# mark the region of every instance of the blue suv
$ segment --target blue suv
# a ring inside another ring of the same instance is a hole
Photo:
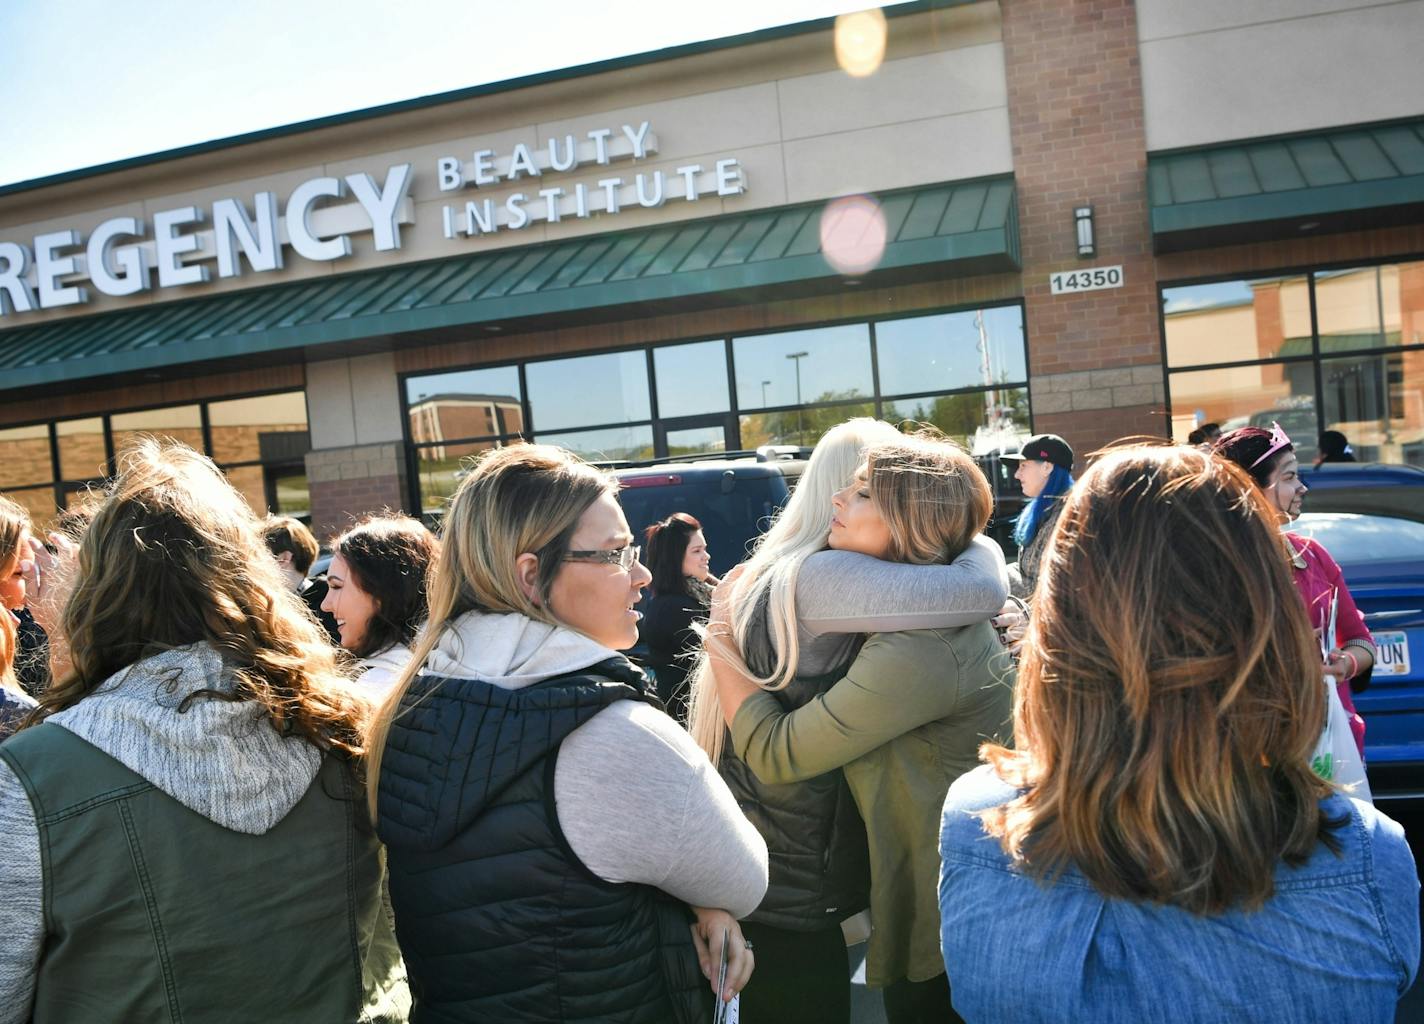
[[[1369,464],[1329,464],[1301,472],[1309,491],[1305,500],[1305,512],[1291,530],[1318,539],[1335,558],[1376,642],[1380,656],[1366,688],[1353,698],[1366,723],[1366,763],[1375,798],[1424,798],[1424,471],[1415,467]]]

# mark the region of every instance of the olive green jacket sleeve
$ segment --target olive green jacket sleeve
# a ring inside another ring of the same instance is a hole
[[[920,726],[952,715],[961,699],[961,657],[949,641],[958,630],[909,630],[873,635],[862,648],[847,673],[826,692],[795,711],[787,712],[771,694],[761,691],[744,701],[731,726],[734,749],[763,783],[782,784],[811,778],[842,766]]]

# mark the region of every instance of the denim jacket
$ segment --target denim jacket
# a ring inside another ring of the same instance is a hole
[[[981,827],[973,813],[1005,803],[1017,794],[985,766],[961,778],[948,794],[942,819],[940,896],[943,950],[956,1009],[969,1022],[1093,1021],[1097,1024],[1229,1024],[1306,1024],[1338,1022],[1391,1024],[1397,1003],[1414,979],[1420,954],[1418,876],[1401,827],[1366,803],[1335,795],[1321,804],[1327,815],[1350,819],[1336,834],[1343,848],[1339,857],[1321,845],[1301,868],[1277,867],[1275,895],[1257,912],[1233,910],[1214,916],[1196,916],[1178,908],[1103,897],[1071,866],[1050,886],[1025,877]]]

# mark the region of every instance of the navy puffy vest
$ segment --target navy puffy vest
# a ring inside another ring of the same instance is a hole
[[[420,676],[406,693],[384,749],[379,790],[379,836],[387,843],[391,896],[414,1003],[413,1024],[468,1022],[624,1022],[628,1024],[692,1024],[711,1018],[711,993],[697,966],[685,908],[649,886],[607,883],[590,873],[573,853],[558,824],[554,800],[554,771],[560,744],[572,731],[617,700],[647,699],[642,673],[621,658],[526,688],[509,691],[481,681]]]

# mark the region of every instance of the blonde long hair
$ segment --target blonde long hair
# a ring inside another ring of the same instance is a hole
[[[1314,636],[1292,581],[1274,512],[1244,471],[1225,460],[1181,446],[1125,449],[1099,458],[1066,499],[1039,581],[1014,702],[1015,750],[987,744],[982,752],[1004,780],[1025,793],[981,816],[987,831],[1034,875],[1047,878],[1073,864],[1104,896],[1161,903],[1208,915],[1240,903],[1256,908],[1271,896],[1277,863],[1301,864],[1321,841],[1334,844],[1318,802],[1332,790],[1307,764],[1325,719],[1326,706]]]
[[[6,578],[14,572],[17,562],[28,556],[28,552],[19,551],[20,540],[31,527],[31,520],[26,509],[7,497],[0,496],[0,578]],[[19,687],[13,670],[18,648],[18,636],[16,624],[8,609],[0,608],[0,687],[18,691]]]
[[[236,676],[236,691],[230,695],[207,691],[208,697],[257,701],[279,733],[301,735],[319,747],[359,757],[368,704],[356,694],[337,670],[335,652],[299,597],[287,586],[261,537],[262,524],[244,500],[209,459],[180,444],[144,438],[118,456],[118,470],[80,539],[77,573],[62,615],[61,631],[70,653],[70,667],[42,695],[36,720],[76,704],[118,671],[163,651],[203,642],[219,651]]]
[[[416,642],[411,659],[374,716],[366,745],[368,753],[367,797],[372,820],[376,820],[380,770],[384,747],[404,696],[449,625],[466,612],[517,613],[546,624],[559,625],[546,599],[583,513],[604,495],[617,492],[617,481],[562,449],[547,445],[516,444],[485,453],[454,492],[445,517],[440,549],[428,582],[429,617]],[[520,585],[516,559],[525,552],[537,555],[537,602]]]
[[[796,676],[800,657],[795,596],[797,577],[806,558],[826,547],[832,515],[831,497],[851,482],[869,447],[899,441],[903,435],[890,423],[861,416],[832,427],[821,437],[786,507],[780,512],[729,589],[733,634],[740,669],[769,691],[783,688]],[[716,764],[721,756],[726,725],[711,670],[703,653],[690,675],[689,733]],[[749,670],[742,657],[750,630],[755,627],[757,607],[766,602],[766,620],[777,657],[772,671],[765,678]]]

